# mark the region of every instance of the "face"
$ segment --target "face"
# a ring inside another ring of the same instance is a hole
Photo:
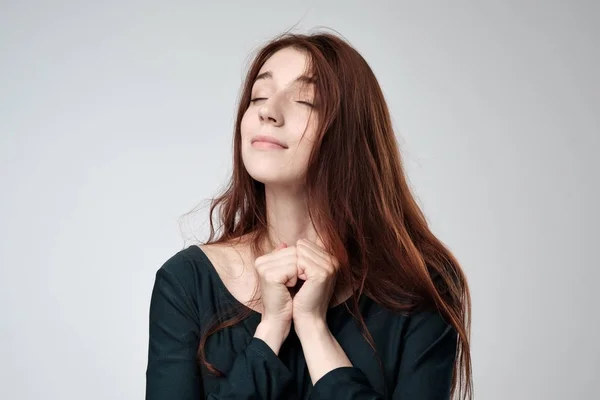
[[[314,94],[314,84],[306,82],[310,75],[306,71],[308,59],[304,53],[291,48],[284,48],[273,54],[262,66],[252,87],[251,101],[241,121],[242,159],[249,174],[256,180],[266,184],[297,184],[302,182],[316,133],[317,123]],[[267,142],[273,140],[279,142],[282,146]]]

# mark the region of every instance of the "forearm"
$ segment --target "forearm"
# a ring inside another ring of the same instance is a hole
[[[304,355],[306,361],[313,385],[322,377],[329,372],[340,367],[352,367],[352,364],[344,351],[329,329],[325,321],[294,321],[295,330],[301,343]]]
[[[264,341],[273,351],[277,356],[283,343],[287,337],[291,328],[291,324],[272,323],[265,321],[261,321],[257,327],[255,332],[254,337],[258,338]]]

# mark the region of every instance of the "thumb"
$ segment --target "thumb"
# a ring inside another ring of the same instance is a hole
[[[280,250],[287,247],[287,244],[285,242],[281,242],[275,249],[274,251]]]

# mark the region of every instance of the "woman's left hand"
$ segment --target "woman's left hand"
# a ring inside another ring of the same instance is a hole
[[[293,308],[292,317],[295,322],[302,320],[322,321],[326,321],[326,316],[335,287],[336,277],[339,265],[334,256],[326,252],[320,239],[316,244],[306,239],[299,239],[296,244],[297,256],[298,278],[305,281],[300,289],[293,298]]]

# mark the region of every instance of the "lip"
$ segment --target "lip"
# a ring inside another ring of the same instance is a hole
[[[256,136],[252,139],[251,144],[258,143],[268,143],[280,146],[282,148],[287,149],[287,146],[275,138],[271,136],[261,135],[257,135],[259,136]]]

